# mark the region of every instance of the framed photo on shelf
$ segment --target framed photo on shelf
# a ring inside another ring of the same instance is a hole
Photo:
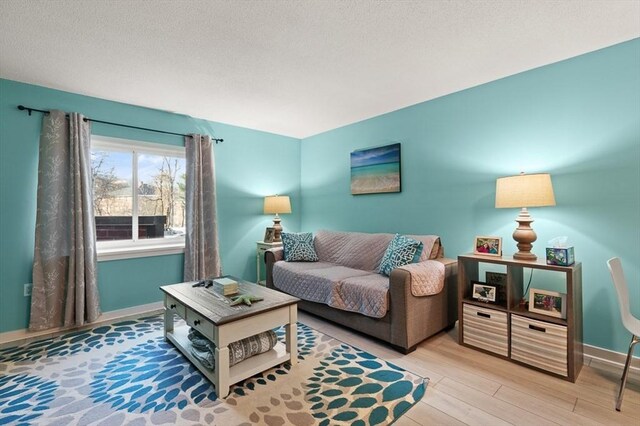
[[[486,236],[476,236],[474,242],[474,254],[478,254],[483,255],[500,257],[502,254],[502,237]]]
[[[506,291],[507,277],[507,273],[491,272],[486,272],[485,275],[486,284],[498,287],[497,288],[497,302],[506,302],[507,298]]]
[[[275,234],[275,228],[271,227],[267,227],[265,233],[263,241],[266,243],[272,243],[274,242]]]
[[[477,281],[472,281],[473,286],[472,289],[472,298],[480,301],[489,302],[496,302],[497,288],[488,284]]]
[[[557,292],[550,291],[531,288],[529,296],[529,311],[532,312],[559,318],[566,319],[566,294]]]

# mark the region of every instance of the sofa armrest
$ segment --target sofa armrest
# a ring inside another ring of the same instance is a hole
[[[445,263],[437,260],[427,260],[419,262],[407,264],[398,268],[408,271],[411,275],[411,290],[413,295],[418,297],[423,296],[430,296],[440,293],[443,289],[445,281],[446,267]]]
[[[412,274],[413,270],[422,263],[431,262],[438,262],[444,265],[445,270],[445,274],[444,278],[445,282],[444,287],[453,286],[457,288],[457,261],[453,259],[443,258],[438,258],[414,264],[407,265],[407,267],[402,267],[392,270],[390,277],[390,291],[393,291],[393,286],[409,284],[410,288]],[[455,282],[452,278],[456,278]]]
[[[284,259],[284,251],[282,247],[277,247],[279,248],[273,248],[265,251],[265,262],[269,261],[267,260],[268,256],[273,256],[273,263]]]
[[[425,335],[431,335],[432,323],[434,328],[434,333],[442,329],[438,324],[454,325],[457,318],[457,260],[444,258],[433,259],[445,265],[445,283],[441,292],[431,296],[413,296],[411,289],[411,274],[407,269],[397,268],[391,271],[389,285],[389,309],[391,317],[392,331],[392,344],[406,348],[412,347],[423,339]]]
[[[266,287],[272,289],[274,288],[273,281],[273,266],[276,262],[284,259],[284,251],[282,247],[274,248],[265,251],[264,258],[266,266]]]
[[[457,290],[457,282],[458,264],[457,260],[443,257],[434,259],[432,259],[445,265],[445,286],[454,286]],[[453,277],[456,280],[452,280]]]

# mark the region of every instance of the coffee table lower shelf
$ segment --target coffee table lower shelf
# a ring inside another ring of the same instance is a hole
[[[286,347],[282,342],[278,342],[272,349],[264,353],[250,357],[229,368],[229,384],[234,384],[281,364],[290,360],[290,354],[286,351]],[[188,337],[189,326],[185,325],[183,326],[176,326],[172,332],[167,332],[166,337],[204,376],[214,384],[217,393],[223,393],[219,391],[219,381],[216,372],[205,367],[191,354],[191,343]],[[224,398],[226,395],[218,395]]]

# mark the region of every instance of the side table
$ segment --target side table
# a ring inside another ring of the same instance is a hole
[[[261,279],[261,272],[262,268],[261,265],[264,265],[264,255],[265,251],[274,248],[281,247],[283,242],[277,242],[269,243],[261,241],[257,241],[256,256],[256,261],[257,273],[256,280],[260,285],[265,286],[266,284],[266,280]]]

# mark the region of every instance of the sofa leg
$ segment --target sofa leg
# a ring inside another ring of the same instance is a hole
[[[449,325],[442,330],[445,332],[447,332],[455,328],[456,323],[454,321],[453,323]]]
[[[411,346],[413,347],[406,348],[399,346],[395,345],[391,345],[393,349],[405,355],[406,355],[416,350],[417,346],[417,345]]]

